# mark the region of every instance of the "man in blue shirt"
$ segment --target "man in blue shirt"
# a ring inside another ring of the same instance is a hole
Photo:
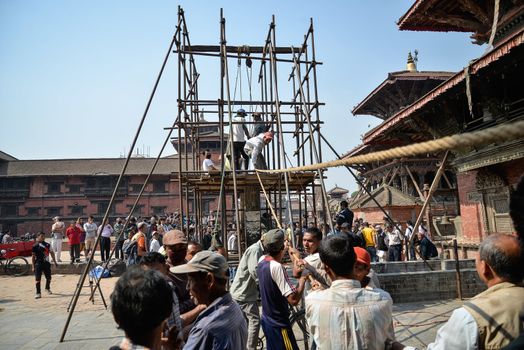
[[[183,265],[171,267],[170,271],[175,274],[188,274],[188,284],[191,295],[200,303],[208,306],[198,316],[191,330],[184,349],[219,350],[231,350],[244,349],[247,341],[247,324],[243,313],[238,304],[234,302],[230,294],[226,289],[229,271],[227,261],[222,255],[209,251],[200,251],[190,261]]]

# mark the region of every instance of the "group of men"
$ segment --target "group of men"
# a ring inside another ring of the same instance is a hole
[[[146,248],[147,232],[155,222],[148,224],[140,221],[132,238],[143,240],[137,265],[129,267],[118,281],[111,296],[114,319],[127,335],[117,349],[144,347],[152,349],[168,348],[201,349],[257,349],[261,327],[267,349],[299,349],[290,321],[291,306],[298,305],[305,294],[305,313],[313,349],[415,349],[395,341],[392,317],[392,300],[388,293],[381,289],[371,269],[372,255],[355,236],[339,234],[326,237],[315,227],[309,227],[303,234],[302,241],[306,256],[289,246],[284,230],[276,229],[265,232],[256,243],[247,248],[240,261],[234,280],[228,291],[229,267],[224,256],[204,249],[197,242],[189,242],[183,231],[171,230],[163,233],[160,253]],[[492,234],[481,241],[476,266],[479,277],[488,289],[463,304],[438,331],[435,341],[427,349],[521,349],[523,345],[524,288],[522,284],[524,277],[524,180],[511,196],[510,211],[517,235]],[[33,247],[33,264],[36,280],[37,298],[41,297],[40,279],[42,274],[47,277],[45,289],[50,294],[50,256],[56,265],[53,248],[45,241],[45,234],[40,232]],[[287,253],[291,259],[290,273],[297,280],[294,284],[283,261]],[[263,309],[260,315],[258,299]]]
[[[353,212],[349,209],[347,201],[340,202],[341,211],[335,216],[335,231],[329,234],[350,236],[354,240],[356,245],[364,248],[370,254],[372,262],[383,261],[391,261],[412,260],[417,260],[416,250],[418,250],[418,254],[424,261],[438,256],[438,252],[436,247],[429,237],[427,229],[424,224],[419,224],[417,233],[414,232],[414,226],[412,220],[407,220],[404,233],[402,232],[400,223],[395,223],[387,222],[384,224],[378,224],[372,225],[360,218],[353,221],[354,216]]]
[[[263,155],[264,147],[272,141],[273,137],[273,133],[268,125],[263,122],[260,113],[253,113],[253,119],[255,123],[251,135],[246,125],[245,117],[247,114],[245,110],[240,108],[232,120],[232,126],[231,124],[233,148],[231,151],[233,157],[228,157],[230,164],[229,168],[233,170],[233,164],[236,171],[244,170],[263,169],[268,169]],[[214,170],[218,171],[222,170],[212,161],[212,155],[210,149],[203,152],[204,159],[202,163],[202,170],[209,172]]]
[[[243,254],[229,293],[226,289],[229,269],[224,257],[212,251],[201,251],[189,257],[185,235],[180,231],[170,231],[164,236],[165,264],[161,258],[157,269],[163,273],[144,272],[144,265],[151,261],[152,252],[146,254],[139,267],[129,269],[118,282],[112,297],[112,306],[116,321],[127,334],[121,348],[130,343],[153,348],[159,344],[169,344],[172,348],[197,349],[257,349],[261,327],[264,334],[267,349],[299,349],[290,320],[290,306],[297,305],[305,294],[305,312],[313,347],[319,349],[415,349],[395,341],[392,318],[392,300],[389,294],[376,286],[370,273],[371,256],[364,248],[356,246],[352,237],[336,235],[325,238],[317,228],[308,228],[303,237],[303,245],[307,255],[303,260],[296,250],[288,246],[284,231],[279,229],[268,231]],[[522,243],[516,236],[494,234],[485,239],[480,246],[477,270],[488,289],[466,303],[452,314],[449,320],[439,331],[434,343],[429,345],[428,349],[464,349],[501,348],[517,338],[522,330],[522,316],[524,312],[524,289],[521,285],[524,276]],[[155,311],[165,307],[172,312],[157,313],[149,318],[157,320],[145,327],[143,321],[149,307],[138,308],[133,304],[150,305]],[[282,261],[287,251],[292,258],[292,274],[298,281],[294,285]],[[155,289],[174,292],[162,302]],[[166,325],[176,308],[179,321],[171,321],[171,329]],[[262,312],[260,316],[258,300],[261,300]],[[137,310],[143,310],[144,314],[132,314]],[[154,337],[161,330],[164,337]]]

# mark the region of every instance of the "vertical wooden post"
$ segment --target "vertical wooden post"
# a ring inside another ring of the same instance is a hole
[[[458,297],[461,301],[462,299],[462,284],[460,270],[458,254],[458,250],[457,241],[456,239],[453,239],[453,248],[455,263],[456,273],[457,291]]]

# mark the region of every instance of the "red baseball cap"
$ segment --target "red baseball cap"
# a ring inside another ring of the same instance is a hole
[[[370,255],[364,248],[358,247],[354,247],[355,255],[356,253],[357,262],[364,264],[369,267],[371,263],[371,259]]]

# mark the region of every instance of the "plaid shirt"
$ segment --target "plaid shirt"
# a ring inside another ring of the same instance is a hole
[[[384,345],[387,338],[394,339],[394,335],[392,319],[392,299],[388,293],[380,289],[361,289],[359,281],[346,279],[333,281],[329,289],[311,292],[306,298],[306,315],[312,336],[319,349],[325,350],[336,349],[340,350],[347,349],[384,349]]]

